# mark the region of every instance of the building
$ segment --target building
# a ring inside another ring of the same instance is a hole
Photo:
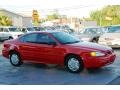
[[[93,26],[97,26],[97,22],[96,21],[92,21],[80,20],[79,18],[69,17],[62,17],[62,18],[50,21],[53,22],[55,24],[64,24],[65,26],[65,24],[70,26],[75,29],[75,30],[79,32],[81,30],[83,29],[81,28]]]
[[[9,11],[5,9],[0,9],[0,12],[11,18],[12,22],[12,25],[15,26],[25,27],[26,26],[32,26],[32,17],[27,16],[19,14]]]

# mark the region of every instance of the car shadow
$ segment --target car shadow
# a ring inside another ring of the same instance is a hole
[[[34,63],[35,64],[31,63],[25,63],[24,66],[27,67],[32,67],[37,69],[41,68],[39,69],[51,69],[52,71],[52,69],[56,71],[56,70],[62,72],[67,72],[67,70],[63,67],[59,65],[49,65],[43,64],[39,63],[41,64],[36,63],[38,64]],[[99,68],[89,69],[85,69],[80,73],[83,73],[86,74],[84,73],[89,74],[97,74],[106,72],[110,72],[113,70],[109,67],[102,67],[104,68]]]

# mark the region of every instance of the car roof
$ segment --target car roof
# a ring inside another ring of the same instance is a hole
[[[51,33],[60,32],[62,31],[53,30],[50,30],[46,31],[41,31],[29,32],[32,33]]]

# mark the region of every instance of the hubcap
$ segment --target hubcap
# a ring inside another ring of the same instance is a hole
[[[18,56],[16,54],[12,54],[11,59],[12,63],[14,64],[18,64],[19,60]]]
[[[80,65],[79,61],[75,58],[70,58],[68,61],[68,68],[73,71],[77,71],[79,69]]]

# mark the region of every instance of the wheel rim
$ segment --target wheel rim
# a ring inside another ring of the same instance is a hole
[[[79,61],[75,58],[70,58],[68,61],[68,68],[72,71],[77,71],[79,69],[80,65]]]
[[[11,62],[16,65],[17,63],[18,65],[19,61],[18,55],[14,54],[12,54],[11,58]]]

